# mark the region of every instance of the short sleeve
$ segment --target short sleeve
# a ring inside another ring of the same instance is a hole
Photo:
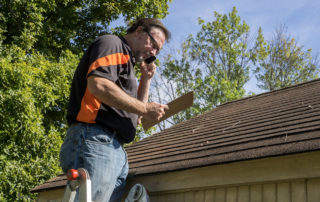
[[[93,75],[105,78],[115,82],[119,77],[119,69],[122,65],[127,63],[129,59],[129,55],[124,54],[123,52],[121,40],[115,36],[104,36],[99,38],[95,41],[94,41],[90,48],[90,64],[87,76]]]

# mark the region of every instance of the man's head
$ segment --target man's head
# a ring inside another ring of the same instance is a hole
[[[162,23],[162,22],[157,19],[149,18],[145,18],[137,21],[130,27],[127,30],[127,36],[130,36],[130,40],[129,43],[132,49],[135,59],[139,62],[143,61],[151,56],[158,54],[164,43],[164,42],[169,40],[171,36],[170,32],[167,29]]]

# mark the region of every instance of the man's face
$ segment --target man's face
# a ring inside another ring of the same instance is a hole
[[[137,62],[141,62],[150,57],[153,56],[157,55],[162,47],[165,41],[165,35],[161,29],[154,27],[148,32],[141,27],[138,31],[138,36],[136,48],[137,49],[133,50],[135,58]]]

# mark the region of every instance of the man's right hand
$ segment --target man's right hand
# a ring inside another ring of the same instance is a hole
[[[145,119],[154,120],[160,120],[168,109],[169,109],[168,105],[156,103],[157,102],[148,102],[150,103],[146,103],[146,111],[143,115],[143,116]]]

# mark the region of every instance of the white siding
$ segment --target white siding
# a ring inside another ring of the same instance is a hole
[[[296,180],[288,182],[265,183],[248,185],[232,186],[219,187],[202,190],[195,190],[183,192],[169,193],[168,194],[164,193],[159,195],[156,194],[151,196],[151,201],[154,202],[213,202],[320,202],[320,177],[315,179]]]

